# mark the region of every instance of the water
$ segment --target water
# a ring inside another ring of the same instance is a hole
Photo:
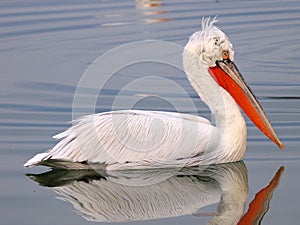
[[[218,16],[220,20],[218,26],[228,34],[235,47],[236,63],[261,103],[279,136],[285,145],[285,151],[280,151],[247,120],[248,132],[248,147],[245,159],[246,174],[248,175],[249,191],[245,211],[257,192],[268,185],[276,172],[281,166],[285,167],[279,185],[274,191],[268,210],[263,219],[261,224],[297,224],[299,209],[298,205],[300,188],[298,176],[300,156],[298,149],[300,128],[300,78],[299,74],[300,26],[300,3],[296,0],[282,2],[278,0],[264,1],[151,1],[109,1],[32,1],[0,1],[0,60],[1,86],[0,107],[1,157],[0,213],[2,224],[93,224],[73,211],[73,205],[55,198],[60,195],[49,188],[42,187],[23,174],[47,172],[47,168],[24,169],[22,165],[26,160],[35,154],[50,148],[56,143],[51,137],[67,128],[72,117],[72,107],[74,94],[77,85],[87,67],[99,56],[121,44],[148,39],[169,41],[183,46],[190,34],[199,29],[202,16]],[[209,111],[199,100],[181,71],[166,65],[142,63],[124,68],[112,76],[103,89],[97,102],[96,111],[99,112],[111,109],[118,93],[131,82],[145,76],[161,76],[167,79],[176,81],[188,94],[197,107],[197,112],[210,119]],[[212,217],[194,216],[186,204],[186,215],[164,218],[134,223],[139,224],[207,224]],[[175,111],[174,106],[153,95],[136,103],[135,108],[167,110]],[[159,96],[165,93],[168,98],[182,106],[186,102],[186,98],[166,84],[161,84]],[[118,104],[116,108],[126,108],[131,100],[138,95],[143,96],[144,92],[133,92],[129,89],[121,93],[122,104]],[[215,212],[217,204],[198,210],[201,212]],[[184,106],[181,111],[192,113],[192,109]],[[194,178],[185,175],[187,181]],[[174,206],[169,203],[166,208]]]

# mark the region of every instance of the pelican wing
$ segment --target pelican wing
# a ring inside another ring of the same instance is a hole
[[[154,167],[164,165],[179,164],[190,165],[190,159],[203,153],[211,138],[212,134],[216,129],[206,119],[192,115],[178,113],[151,111],[127,110],[125,111],[118,111],[108,112],[87,116],[74,121],[74,125],[65,131],[53,137],[62,140],[48,152],[39,154],[27,162],[25,166],[35,165],[47,160],[62,160],[76,162],[100,163],[109,165],[109,169],[118,169],[123,166],[149,167],[150,166]]]

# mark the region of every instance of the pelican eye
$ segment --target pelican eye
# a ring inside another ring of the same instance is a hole
[[[228,50],[224,50],[222,53],[222,56],[223,60],[228,60],[230,57],[229,51]]]

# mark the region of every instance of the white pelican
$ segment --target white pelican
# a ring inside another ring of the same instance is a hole
[[[246,126],[245,121],[238,107],[238,104],[258,128],[283,150],[284,147],[275,133],[262,108],[245,82],[234,63],[234,52],[233,47],[227,36],[214,25],[217,19],[204,18],[202,22],[202,30],[194,33],[190,38],[183,51],[183,66],[190,82],[200,97],[209,107],[214,117],[215,127],[206,119],[198,116],[169,112],[129,110],[106,112],[87,116],[77,120],[72,127],[53,137],[62,140],[47,152],[38,154],[24,164],[24,166],[49,165],[54,162],[67,167],[77,164],[78,168],[83,168],[87,165],[96,164],[103,164],[107,170],[159,167],[167,167],[190,166],[231,162],[243,160],[246,147]]]

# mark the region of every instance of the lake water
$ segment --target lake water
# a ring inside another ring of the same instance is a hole
[[[170,177],[160,185],[154,184],[151,190],[144,187],[137,187],[133,190],[121,188],[121,178],[117,181],[113,179],[119,176],[135,185],[146,179],[143,174],[110,174],[105,181],[98,176],[89,174],[89,178],[57,184],[62,187],[43,187],[24,174],[30,173],[39,174],[49,170],[45,168],[23,169],[23,163],[35,154],[50,148],[57,142],[51,137],[69,127],[68,121],[72,120],[73,99],[76,88],[86,69],[98,57],[120,45],[143,40],[157,40],[171,42],[184,46],[189,35],[200,29],[202,16],[218,16],[219,20],[218,26],[227,33],[235,47],[235,62],[258,98],[278,134],[285,146],[285,150],[281,151],[270,141],[247,119],[248,133],[248,143],[246,156],[243,164],[229,166],[245,190],[249,187],[245,210],[258,192],[267,186],[281,166],[285,167],[278,186],[274,191],[268,210],[264,216],[261,224],[297,224],[299,220],[300,183],[298,172],[300,168],[300,155],[298,147],[300,143],[300,4],[299,0],[241,1],[184,1],[168,0],[144,1],[122,0],[56,1],[17,0],[0,2],[0,71],[1,77],[0,116],[0,180],[0,212],[1,224],[11,225],[18,224],[96,224],[88,220],[101,220],[97,216],[92,217],[93,211],[77,213],[86,205],[78,203],[80,188],[85,189],[86,198],[97,199],[88,195],[95,189],[87,184],[92,184],[100,190],[107,190],[106,201],[115,196],[118,203],[127,198],[125,208],[137,206],[129,218],[140,220],[148,218],[153,220],[132,222],[138,224],[206,224],[214,217],[208,212],[216,212],[218,203],[199,209],[199,213],[206,213],[206,216],[195,216],[194,208],[202,205],[197,188],[202,186],[213,192],[218,190],[218,177],[228,177],[223,173],[226,168],[212,168],[212,173],[208,174],[197,171],[184,171],[178,176]],[[101,90],[95,90],[100,93],[96,103],[96,113],[112,109],[133,108],[173,111],[179,108],[181,112],[194,113],[193,108],[184,107],[187,100],[185,91],[196,107],[196,111],[202,116],[210,119],[210,114],[206,106],[202,104],[186,79],[182,71],[167,65],[151,62],[143,62],[124,67],[113,74]],[[121,220],[123,211],[110,210],[102,198],[103,205],[100,210],[106,207],[107,211],[102,212],[102,221]],[[144,194],[156,199],[161,205],[151,213],[149,207],[139,208]],[[156,180],[169,175],[169,171],[153,171],[146,176]],[[163,77],[167,83],[145,79],[146,76]],[[50,178],[44,175],[44,186],[55,186]],[[154,95],[140,87],[147,85],[158,94]],[[172,87],[172,80],[184,90],[182,93]],[[139,194],[143,196],[136,202],[127,202]],[[53,173],[52,176],[63,179],[63,174]],[[87,97],[96,91],[93,89],[87,89]],[[65,196],[66,201],[58,200],[57,196]],[[143,80],[142,84],[135,83],[138,79]],[[137,101],[131,101],[137,97],[144,97]],[[184,193],[180,197],[173,193]],[[83,105],[83,110],[90,106]],[[189,184],[195,185],[193,190]],[[115,217],[108,213],[116,213]],[[72,174],[81,177],[82,174]],[[131,84],[138,84],[132,88]]]

